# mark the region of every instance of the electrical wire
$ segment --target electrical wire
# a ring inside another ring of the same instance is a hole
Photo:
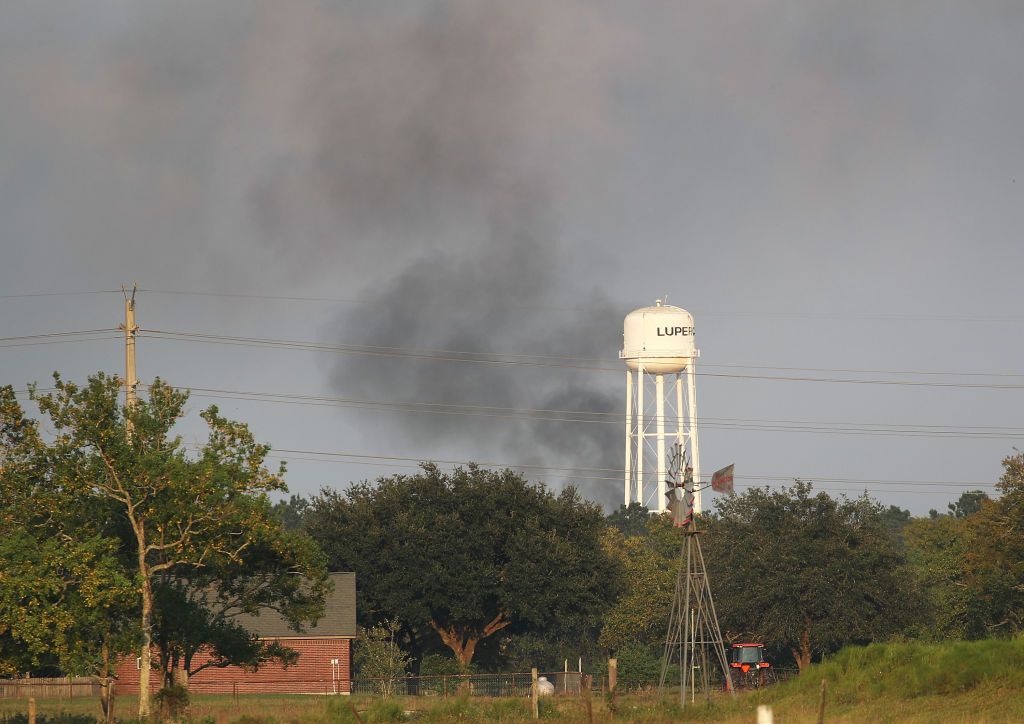
[[[98,329],[96,330],[87,330],[6,337],[0,338],[0,349],[7,348],[15,348],[44,345],[87,342],[116,339],[116,329]]]
[[[1024,322],[1024,317],[1016,316],[912,314],[884,314],[768,311],[760,310],[753,312],[732,312],[691,310],[696,316],[718,318],[780,318],[822,320],[835,320],[839,319],[881,321],[972,322],[995,323],[1015,323]],[[141,288],[137,292],[162,295],[232,298],[251,300],[258,299],[273,301],[292,301],[355,304],[377,304],[378,300],[365,298],[342,298],[319,296],[280,295]],[[507,307],[543,310],[561,310],[577,312],[594,312],[596,307],[554,303],[550,304],[508,304]],[[449,306],[458,306],[459,302],[451,301]],[[437,304],[439,300],[432,300],[431,304]]]
[[[150,329],[142,329],[139,335],[152,339],[164,339],[254,347],[264,347],[385,357],[404,358],[446,362],[482,363],[499,365],[582,370],[622,374],[622,368],[571,364],[551,360],[570,359],[586,359],[499,353],[485,353],[453,350],[408,348],[365,345],[332,345],[303,341],[245,337]],[[871,379],[722,373],[697,371],[696,376],[751,380],[769,380],[795,382],[814,382],[871,385],[1003,390],[1024,389],[1024,384]],[[885,374],[905,374],[898,372],[888,372]]]
[[[98,329],[44,333],[31,335],[27,335],[7,337],[0,337],[0,342],[31,340],[59,337],[117,332],[117,328],[101,328]]]
[[[119,294],[123,290],[117,289],[115,290],[98,290],[78,291],[56,292],[21,293],[13,294],[0,294],[0,299],[34,298],[43,297],[70,296],[103,295],[101,294]]]
[[[201,398],[363,409],[397,412],[412,412],[458,416],[472,416],[540,422],[603,424],[620,426],[624,424],[624,414],[594,411],[523,408],[443,403],[408,402],[361,399],[178,386],[177,389],[188,390],[193,396]],[[764,432],[795,432],[821,434],[1016,440],[1024,438],[1024,428],[985,426],[965,427],[876,423],[836,423],[809,421],[782,421],[735,418],[701,418],[697,422],[705,429],[713,429]]]

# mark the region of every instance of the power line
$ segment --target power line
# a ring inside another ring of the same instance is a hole
[[[119,338],[115,335],[106,334],[102,336],[60,339],[46,341],[42,340],[38,341],[17,343],[0,343],[0,348],[15,348],[35,346],[61,344],[67,344],[110,340]]]
[[[607,479],[620,481],[624,470],[616,468],[603,468],[580,466],[557,466],[534,464],[522,464],[488,461],[474,461],[443,459],[424,457],[408,457],[377,455],[363,453],[322,451],[281,448],[274,448],[273,453],[278,454],[314,455],[330,458],[343,458],[355,461],[389,461],[419,463],[425,460],[442,464],[466,465],[472,462],[482,466],[503,469],[542,470],[564,473],[569,476],[578,473],[615,473],[618,475]],[[973,482],[959,481],[886,480],[878,479],[860,479],[794,475],[762,475],[752,474],[735,476],[741,479],[763,481],[785,482],[799,479],[827,483],[844,483],[856,485],[885,485],[896,484],[914,486],[962,487],[968,486],[987,487]]]
[[[365,345],[331,345],[315,342],[220,335],[162,330],[145,329],[143,336],[153,339],[165,339],[255,347],[264,347],[385,357],[404,358],[446,362],[480,363],[501,365],[582,370],[622,374],[622,367],[605,367],[563,363],[549,360],[566,359],[548,356],[392,347]],[[765,375],[709,372],[697,371],[698,376],[734,379],[837,383],[871,385],[1004,390],[1024,389],[1024,384],[928,381]],[[905,374],[893,372],[889,374]]]
[[[34,298],[43,297],[72,296],[80,296],[110,294],[120,293],[122,290],[117,289],[113,290],[99,290],[77,291],[53,292],[19,293],[21,294],[4,294],[0,295],[0,299]]]
[[[850,492],[862,490],[889,493],[928,495],[948,494],[984,488],[993,486],[971,484],[960,489],[926,490],[921,489],[876,488],[866,485],[839,487],[824,486],[815,484],[813,490],[836,492]],[[384,467],[390,469],[417,470],[421,467],[417,464],[403,463],[374,462],[359,460],[338,460],[313,457],[289,456],[278,455],[271,453],[266,457],[273,459],[289,462],[296,461],[332,464],[356,464],[368,467]],[[612,476],[574,475],[566,476],[572,481],[605,481],[614,482],[621,485],[622,480],[621,476]],[[764,487],[757,483],[743,483],[737,482],[735,487],[742,489],[748,489]]]
[[[5,342],[31,340],[73,336],[115,332],[119,330],[113,328],[102,328],[98,329],[43,333],[39,334],[5,337],[0,337],[0,342]]]
[[[472,416],[538,422],[547,422],[622,425],[624,413],[576,410],[508,407],[446,403],[408,402],[234,390],[179,386],[178,389],[187,390],[196,397],[216,399],[363,409],[397,412],[412,412],[460,416]],[[805,421],[797,421],[700,417],[699,424],[706,429],[713,429],[764,432],[800,432],[822,434],[861,435],[1012,440],[1024,438],[1024,428],[988,426],[956,426]]]
[[[0,348],[12,348],[56,344],[87,342],[114,339],[113,335],[117,330],[109,329],[100,329],[44,333],[40,334],[5,337],[0,338]]]
[[[877,321],[973,322],[996,323],[1015,323],[1024,322],[1024,317],[991,315],[887,314],[769,311],[733,312],[690,310],[697,316],[703,317],[766,318],[784,318],[818,320],[832,320],[843,319]],[[138,291],[152,294],[246,299],[247,300],[259,299],[271,301],[289,301],[354,304],[377,304],[378,300],[366,298],[288,295],[280,295],[145,288]],[[527,304],[513,303],[504,305],[510,308],[519,308],[543,310],[560,310],[578,312],[594,312],[596,307],[557,303],[543,304]],[[431,300],[431,305],[444,304],[446,300]],[[459,307],[460,302],[452,301],[447,305]]]

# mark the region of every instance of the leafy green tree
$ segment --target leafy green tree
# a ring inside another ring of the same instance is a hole
[[[378,625],[368,628],[361,628],[354,652],[354,662],[360,676],[376,680],[377,692],[385,698],[394,694],[397,687],[398,679],[407,675],[410,658],[399,646],[397,639],[401,625],[394,621],[384,620]]]
[[[299,633],[306,624],[314,623],[323,613],[328,584],[325,560],[317,545],[306,534],[271,525],[254,538],[250,547],[233,560],[221,560],[218,564],[160,576],[154,583],[154,637],[166,685],[179,684],[187,687],[189,677],[205,669],[233,666],[252,671],[273,660],[287,666],[297,661],[297,653],[280,642],[262,640],[237,622],[239,616],[275,611]],[[201,651],[207,654],[199,664],[195,656]]]
[[[970,531],[965,521],[952,516],[943,515],[933,518],[916,518],[904,527],[902,532],[908,560],[921,584],[922,594],[920,601],[922,613],[918,634],[920,638],[940,640],[974,638],[984,634],[977,625],[972,593],[967,587],[964,563]]]
[[[136,588],[134,578],[120,554],[116,527],[95,523],[96,508],[87,499],[71,504],[53,491],[47,468],[41,462],[45,448],[36,422],[26,417],[10,386],[0,388],[0,558],[5,563],[0,569],[0,673],[15,674],[48,661],[69,672],[94,676],[101,686],[101,702],[105,721],[113,721],[113,675],[118,657],[131,649],[137,638],[135,615]]]
[[[913,621],[918,598],[915,581],[883,516],[881,506],[867,498],[835,500],[823,492],[813,496],[811,484],[798,481],[789,489],[754,488],[734,497],[720,499],[703,543],[721,624],[728,638],[751,638],[788,649],[802,671],[814,656],[849,644],[881,640],[903,630]]]
[[[951,515],[958,519],[966,518],[981,510],[983,502],[990,500],[989,496],[982,490],[964,491],[955,503],[947,504]]]
[[[886,525],[895,532],[900,532],[912,519],[910,511],[894,505],[890,505],[881,511],[881,515]]]
[[[490,471],[471,465],[448,474],[428,462],[417,475],[384,477],[375,484],[357,484],[344,493],[326,490],[313,500],[306,516],[307,529],[326,551],[331,568],[356,571],[361,580],[358,608],[365,625],[396,618],[404,621],[403,633],[421,653],[430,631],[435,632],[464,668],[469,666],[480,642],[502,631],[515,634],[543,630],[556,622],[579,630],[596,628],[617,594],[619,579],[616,563],[601,547],[601,536],[607,525],[599,506],[582,500],[573,488],[554,495],[542,485],[531,484],[510,470]]]
[[[1024,631],[1024,548],[1021,543],[1024,539],[1024,451],[1003,459],[1004,472],[996,486],[1001,496],[995,501],[981,499],[981,509],[963,519],[968,532],[963,554],[966,585],[970,592],[973,608],[969,615],[973,635],[1016,635]]]
[[[647,531],[647,524],[651,512],[642,503],[632,502],[628,505],[622,505],[614,512],[609,515],[607,519],[609,525],[617,530],[627,537],[645,535]]]
[[[309,501],[304,496],[292,494],[287,501],[281,500],[274,504],[273,509],[275,516],[279,519],[286,530],[296,530],[302,528],[303,524],[303,517],[309,506]]]
[[[54,375],[55,390],[42,395],[32,386],[31,393],[54,436],[36,452],[35,472],[42,488],[36,492],[56,517],[61,511],[81,518],[79,511],[89,511],[83,530],[99,529],[116,520],[122,536],[119,554],[137,584],[140,673],[139,716],[150,715],[150,677],[153,643],[154,585],[163,575],[186,575],[190,570],[225,567],[243,560],[246,551],[280,525],[269,512],[268,493],[286,491],[280,472],[272,474],[263,466],[269,447],[257,443],[245,425],[222,418],[214,406],[201,413],[209,428],[208,438],[195,455],[189,456],[172,430],[182,416],[188,395],[157,379],[150,387],[148,397],[127,408],[118,404],[119,380],[99,373],[81,387]]]
[[[628,571],[623,593],[605,617],[599,640],[600,644],[615,653],[626,646],[639,645],[649,647],[664,641],[679,565],[679,555],[683,540],[681,529],[674,527],[667,516],[653,515],[648,518],[642,535],[623,536],[616,528],[609,528],[604,541],[606,550],[612,555],[619,557],[623,570]]]

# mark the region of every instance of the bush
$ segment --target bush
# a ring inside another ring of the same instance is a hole
[[[661,663],[661,656],[650,647],[637,643],[622,647],[615,653],[618,663],[617,686],[623,689],[630,690],[641,688],[647,686],[656,686],[660,677]]]
[[[183,716],[187,712],[190,702],[188,689],[180,685],[173,685],[160,689],[154,697],[154,701],[163,718],[177,719]]]
[[[379,694],[385,698],[396,693],[399,679],[406,675],[409,658],[401,649],[396,640],[400,625],[398,621],[385,621],[371,628],[360,630],[360,637],[355,648],[354,660],[359,676],[376,680],[376,687]]]
[[[420,665],[420,676],[434,676],[455,675],[467,673],[456,659],[451,656],[435,653],[429,653],[423,656]]]

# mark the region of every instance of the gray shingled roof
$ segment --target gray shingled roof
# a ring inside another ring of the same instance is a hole
[[[315,626],[305,628],[302,633],[296,633],[276,611],[264,609],[259,616],[245,614],[237,616],[236,621],[262,638],[316,638],[334,636],[356,637],[357,633],[356,628],[356,605],[355,572],[329,573],[330,580],[334,583],[334,589],[325,602],[325,612]]]

